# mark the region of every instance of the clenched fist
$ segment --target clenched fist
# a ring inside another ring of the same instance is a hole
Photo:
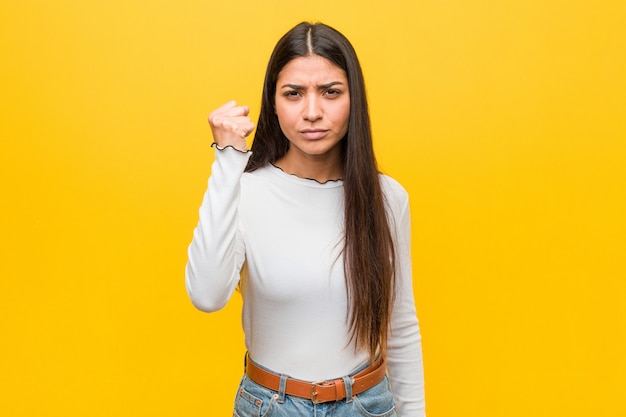
[[[247,151],[246,137],[250,135],[254,129],[255,125],[248,116],[249,110],[249,106],[238,106],[235,101],[230,101],[212,112],[209,116],[208,119],[212,132],[214,140],[218,147],[223,148],[227,146],[232,146],[236,149],[242,151]]]

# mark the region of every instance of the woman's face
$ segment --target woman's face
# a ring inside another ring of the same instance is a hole
[[[291,144],[289,152],[296,152],[306,156],[339,157],[340,153],[339,143],[347,132],[350,109],[349,88],[346,73],[327,59],[314,55],[295,58],[285,65],[279,74],[276,87],[275,108],[281,129]]]

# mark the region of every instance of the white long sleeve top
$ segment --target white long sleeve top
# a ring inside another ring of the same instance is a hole
[[[348,305],[341,250],[343,243],[343,182],[339,180],[322,183],[288,174],[271,164],[250,173],[244,173],[250,154],[228,147],[217,150],[212,172],[199,214],[199,222],[188,250],[188,262],[186,268],[186,287],[193,304],[201,310],[209,312],[221,309],[239,285],[244,300],[242,319],[246,347],[254,361],[272,370],[301,380],[316,381],[332,379],[350,374],[368,359],[367,352],[357,352],[349,336]],[[394,179],[381,174],[380,179],[388,208],[397,254],[396,296],[388,342],[388,373],[399,417],[420,417],[425,416],[421,340],[412,291],[410,240],[410,217],[407,192]]]

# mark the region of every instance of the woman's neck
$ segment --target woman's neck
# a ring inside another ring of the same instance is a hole
[[[343,168],[340,154],[332,155],[325,154],[323,155],[311,155],[294,152],[290,148],[285,155],[273,164],[289,174],[293,174],[301,178],[313,179],[322,183],[332,180],[338,180],[343,179]]]

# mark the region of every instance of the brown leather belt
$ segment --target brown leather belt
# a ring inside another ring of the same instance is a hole
[[[344,380],[341,378],[328,381],[318,382],[310,382],[289,378],[286,381],[286,385],[285,394],[295,396],[311,400],[315,404],[333,401],[338,401],[346,398],[346,392]],[[381,381],[382,381],[386,373],[386,361],[382,354],[381,356],[365,369],[352,376],[352,394],[357,395],[373,387]],[[274,391],[279,391],[281,376],[261,368],[252,361],[246,353],[246,373],[249,378],[256,383],[264,387]]]

